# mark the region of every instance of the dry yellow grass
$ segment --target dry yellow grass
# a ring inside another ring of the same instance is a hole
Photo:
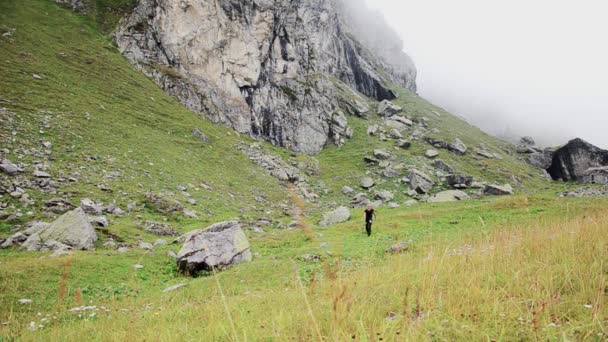
[[[607,332],[606,286],[608,245],[608,214],[596,210],[569,220],[542,220],[518,227],[501,227],[484,237],[436,240],[429,241],[404,254],[387,257],[383,266],[347,273],[339,264],[325,265],[324,277],[314,278],[307,284],[302,283],[295,264],[290,266],[291,271],[277,270],[277,277],[288,277],[285,286],[232,293],[200,293],[195,283],[175,294],[118,302],[110,315],[87,321],[77,320],[60,325],[54,335],[59,340],[80,340],[84,339],[116,341],[135,340],[171,341],[179,340],[232,341],[379,341],[462,340],[485,341],[542,340],[605,340]],[[216,279],[221,285],[222,275],[218,274]]]

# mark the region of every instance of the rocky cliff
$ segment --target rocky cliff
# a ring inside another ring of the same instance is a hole
[[[410,58],[402,52],[402,41],[379,18],[363,23],[366,18],[362,0],[312,0],[300,1],[278,0],[141,0],[132,14],[122,20],[115,34],[117,45],[128,60],[153,79],[167,92],[178,98],[184,105],[215,122],[226,124],[239,132],[266,139],[272,143],[298,152],[317,153],[328,143],[342,144],[351,133],[345,113],[364,117],[369,108],[364,97],[379,101],[396,97],[389,85],[396,84],[415,92],[416,70]]]

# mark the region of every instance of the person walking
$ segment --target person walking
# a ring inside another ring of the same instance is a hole
[[[372,204],[368,204],[367,209],[365,209],[364,213],[366,225],[366,231],[368,236],[372,235],[371,234],[372,225],[373,221],[377,216],[375,209],[374,209]]]

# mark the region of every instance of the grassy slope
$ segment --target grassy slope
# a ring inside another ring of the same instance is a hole
[[[209,123],[188,111],[157,88],[152,82],[132,68],[106,39],[99,35],[87,18],[82,18],[45,1],[7,1],[1,3],[0,22],[3,30],[16,29],[12,36],[0,38],[1,105],[18,114],[12,122],[4,122],[0,135],[3,147],[12,150],[20,148],[39,148],[39,140],[52,142],[55,162],[51,162],[50,173],[54,176],[79,172],[85,181],[63,186],[61,190],[74,196],[100,199],[107,203],[115,201],[124,209],[132,200],[141,203],[146,192],[175,192],[178,185],[209,183],[214,191],[190,191],[199,204],[190,208],[199,211],[201,220],[180,221],[177,225],[188,228],[232,217],[258,215],[254,195],[267,197],[274,204],[286,199],[285,192],[277,181],[254,167],[235,147],[242,139],[229,130]],[[212,144],[204,144],[192,136],[192,128],[199,128],[211,138]],[[50,117],[51,128],[36,127],[45,115]],[[110,182],[103,176],[114,171],[122,173],[119,179]],[[108,184],[114,192],[102,192],[95,186],[100,183]],[[120,220],[113,227],[119,231],[131,222],[128,217],[122,226]],[[30,164],[37,158],[26,155],[22,161]],[[161,219],[150,212],[142,212],[143,217]],[[44,76],[42,80],[32,79],[33,72]],[[54,196],[38,194],[40,200]],[[97,161],[88,161],[89,156],[99,157]],[[186,198],[178,194],[177,198],[184,203]],[[14,130],[16,141],[10,141]],[[226,193],[233,193],[236,197],[230,198]],[[8,157],[17,161],[14,153]]]
[[[89,197],[125,206],[132,201],[141,203],[145,192],[175,191],[178,185],[210,183],[214,191],[190,191],[199,204],[193,207],[201,216],[200,220],[166,217],[182,232],[231,217],[254,218],[262,215],[253,194],[263,194],[273,205],[288,201],[286,192],[278,182],[250,164],[234,147],[246,138],[194,116],[131,67],[99,32],[116,20],[101,10],[80,18],[46,1],[29,0],[0,2],[0,31],[16,29],[12,37],[0,37],[0,105],[17,114],[13,122],[2,122],[0,133],[1,148],[39,147],[39,140],[53,142],[53,160],[50,171],[52,175],[80,173],[85,180],[59,188],[75,198]],[[299,231],[270,230],[268,234],[249,236],[255,251],[263,256],[250,264],[227,271],[219,276],[241,340],[243,332],[253,340],[269,336],[308,339],[314,332],[294,277],[291,261],[306,253],[322,254],[324,263],[296,262],[298,273],[307,285],[311,282],[324,290],[311,299],[324,336],[349,333],[371,341],[375,332],[394,333],[384,320],[385,310],[396,310],[402,298],[380,296],[381,302],[391,304],[386,307],[378,305],[357,306],[353,314],[366,319],[349,318],[338,333],[331,330],[328,304],[334,299],[332,276],[334,268],[349,282],[365,282],[359,290],[377,294],[373,280],[387,277],[401,261],[385,257],[383,250],[395,240],[414,240],[415,249],[405,257],[410,266],[423,261],[436,239],[459,242],[485,237],[495,229],[538,224],[542,217],[571,219],[605,206],[606,201],[558,200],[538,196],[529,201],[521,199],[422,206],[381,213],[377,233],[371,241],[360,234],[358,222],[349,222],[321,232],[312,241]],[[103,340],[158,338],[168,340],[187,327],[194,338],[225,339],[232,335],[214,277],[186,280],[175,273],[175,263],[164,255],[167,250],[175,250],[178,246],[158,247],[155,252],[133,251],[124,255],[101,248],[92,253],[79,253],[64,259],[41,258],[48,254],[0,251],[0,324],[0,335],[28,338],[78,339],[82,334]],[[330,191],[313,212],[313,222],[327,207],[349,201],[339,191],[343,185],[355,186],[368,170],[361,159],[377,147],[393,148],[392,143],[383,143],[364,134],[368,124],[378,121],[349,118],[356,131],[354,139],[341,149],[330,147],[318,156],[322,174],[311,179],[313,184],[325,183]],[[457,132],[470,149],[484,142],[496,153],[508,147],[414,95],[402,92],[398,102],[412,118],[427,117],[449,142]],[[539,172],[503,152],[504,160],[475,161],[470,155],[461,158],[442,150],[440,156],[461,171],[489,181],[507,181],[513,172],[531,192],[542,189]],[[144,210],[114,221],[110,230],[128,242],[155,239],[138,229],[136,215],[160,221],[166,218],[152,210]],[[88,318],[65,312],[68,308],[87,304],[109,306],[113,317]],[[408,164],[427,163],[420,155],[429,147],[420,141],[408,151],[390,150]],[[203,144],[192,137],[191,130],[197,126],[212,138],[212,144]],[[402,274],[413,279],[412,288],[423,288],[427,272]],[[160,296],[162,288],[180,282],[188,283],[186,290]],[[393,190],[401,201],[403,188],[388,180],[378,187]],[[32,335],[24,329],[31,320],[47,327]],[[111,181],[105,180],[102,175],[119,170],[121,178]],[[51,116],[51,127],[41,129],[37,124],[46,116]],[[289,152],[265,145],[268,150],[288,158]],[[95,185],[106,182],[114,192],[101,192]],[[447,331],[445,337],[460,337],[456,325]],[[53,196],[31,192],[38,203]],[[13,224],[0,223],[0,233],[5,236]],[[19,298],[33,298],[33,305],[17,305]],[[41,321],[46,315],[58,317],[51,324]],[[404,290],[399,286],[382,292],[393,294]],[[432,320],[416,334],[439,323]],[[134,271],[132,264],[144,264],[144,270]],[[25,154],[23,161],[29,164],[36,158]],[[362,295],[360,304],[375,300]],[[96,10],[110,3],[98,0]],[[32,79],[32,73],[43,75],[43,80]],[[24,222],[39,217],[36,210]],[[277,208],[270,216],[283,217]],[[384,264],[378,273],[369,269]],[[17,140],[9,143],[13,130]],[[186,198],[177,193],[177,198],[184,203]],[[98,156],[97,161],[89,161],[89,156]],[[595,331],[595,324],[584,329]],[[515,334],[510,325],[506,333]],[[558,186],[548,185],[553,193]],[[390,280],[387,286],[400,284]],[[440,118],[430,111],[441,112]]]

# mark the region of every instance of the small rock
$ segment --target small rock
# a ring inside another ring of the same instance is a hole
[[[395,244],[387,249],[386,250],[385,252],[388,253],[400,253],[408,250],[409,248],[409,244],[406,242],[400,242],[396,244]]]
[[[438,156],[439,155],[438,151],[431,149],[430,149],[426,151],[425,154],[426,157],[432,159]]]
[[[394,197],[394,196],[391,192],[386,190],[381,190],[383,191],[377,191],[374,196],[375,201],[376,200],[381,200],[379,201],[386,202],[391,201]]]
[[[364,177],[361,181],[361,187],[365,189],[369,189],[373,187],[374,187],[375,183],[373,179],[370,177]]]
[[[453,142],[453,143],[448,146],[448,150],[460,155],[464,155],[467,151],[467,146],[458,138],[456,138]]]
[[[341,190],[344,195],[351,195],[355,192],[354,191],[351,187],[345,186]]]
[[[166,240],[162,239],[157,239],[154,243],[155,246],[162,245],[168,245],[168,242]]]
[[[125,253],[129,251],[130,250],[126,247],[120,247],[116,250],[120,253]]]
[[[144,266],[140,264],[135,264],[131,266],[134,267],[132,268],[139,270],[144,268]]]
[[[407,140],[400,140],[397,142],[397,146],[403,149],[409,149],[411,146],[411,142]]]
[[[153,245],[151,243],[141,242],[140,242],[138,246],[140,249],[147,250],[153,250]]]
[[[483,191],[484,195],[493,196],[498,196],[513,195],[513,189],[510,184],[506,184],[502,186],[498,185],[490,184],[491,185],[486,185]]]
[[[34,73],[33,72],[32,77],[37,80],[41,80],[44,78],[41,75]]]
[[[188,285],[184,283],[180,283],[166,288],[162,291],[164,293],[171,292],[186,286]]]
[[[167,254],[167,256],[172,258],[177,259],[177,255],[176,253],[172,251],[168,251]]]
[[[320,224],[322,226],[330,226],[339,223],[347,221],[351,218],[350,210],[346,207],[340,207],[325,214]]]
[[[311,262],[320,262],[321,259],[320,256],[313,254],[305,254],[300,257],[300,258],[302,261]]]
[[[373,154],[375,155],[373,156],[379,160],[386,160],[391,158],[391,154],[388,151],[380,149],[376,149]]]
[[[19,298],[18,303],[23,304],[30,304],[34,302],[30,299],[20,299]]]
[[[390,117],[402,111],[402,108],[396,105],[390,101],[388,100],[384,100],[379,104],[377,112],[379,116],[386,117]]]
[[[0,171],[8,175],[13,176],[18,174],[21,170],[18,166],[9,162],[9,161],[4,160],[0,162]]]
[[[89,221],[93,226],[100,227],[108,227],[109,225],[109,223],[106,217],[102,216],[98,216],[100,217],[91,217],[89,220]]]
[[[55,251],[54,250],[54,254],[53,252],[50,257],[55,258],[61,257],[64,256],[69,255],[72,253],[65,249],[59,249]]]

